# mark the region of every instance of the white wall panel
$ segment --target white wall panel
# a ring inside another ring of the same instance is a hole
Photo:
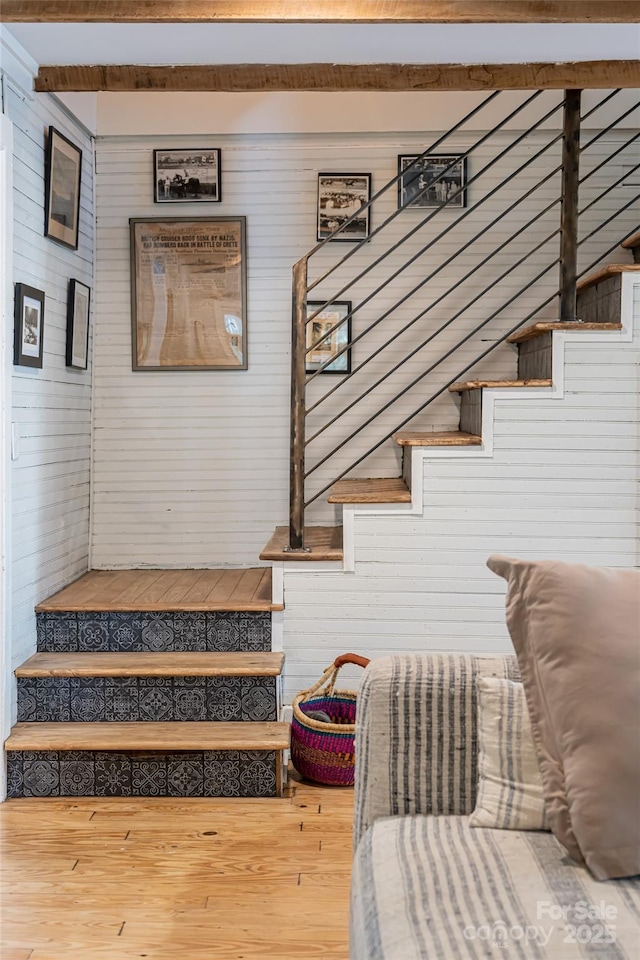
[[[284,565],[286,611],[284,645],[287,656],[286,702],[299,690],[309,686],[337,655],[349,650],[369,657],[397,652],[450,651],[482,654],[512,651],[504,615],[505,582],[486,569],[486,558],[495,553],[530,559],[554,559],[617,567],[638,565],[640,486],[640,428],[638,410],[640,378],[640,282],[636,282],[634,341],[608,342],[595,333],[588,344],[566,337],[565,393],[563,398],[495,399],[494,456],[425,457],[423,516],[380,517],[355,513],[355,573],[305,573],[303,564]],[[358,671],[350,667],[344,681],[347,687],[358,681]],[[616,407],[611,404],[613,382],[616,386]],[[629,374],[619,380],[619,369]]]
[[[439,135],[428,130],[421,133],[388,133],[125,137],[105,137],[97,140],[97,237],[94,483],[92,557],[95,567],[253,564],[275,525],[287,522],[289,426],[289,354],[292,263],[314,245],[317,175],[320,170],[371,171],[375,191],[395,175],[398,153],[419,152]],[[227,214],[248,217],[248,372],[132,372],[128,218]],[[558,194],[556,180],[546,184],[488,231],[482,241],[463,253],[383,324],[354,347],[354,362],[359,362],[410,319],[453,287],[448,296],[387,350],[388,362],[373,361],[320,407],[329,416],[339,412],[396,361],[482,292],[483,296],[436,339],[309,447],[312,464],[440,356],[514,296],[557,256],[557,238],[516,268],[517,262],[557,227],[557,207],[465,281],[465,274]],[[359,302],[429,240],[451,225],[450,231],[354,317],[355,336],[560,162],[555,146],[485,202],[478,202],[549,141],[549,130],[526,138],[468,189],[474,211],[464,220],[455,212],[443,211],[343,298]],[[423,381],[314,476],[312,491],[319,490],[458,373],[498,337],[536,310],[558,285],[555,265],[532,289],[525,292],[430,377],[428,390]],[[222,204],[160,206],[153,203],[153,149],[165,146],[214,146],[222,147]],[[406,211],[350,261],[361,267],[419,221],[417,211]],[[457,426],[457,399],[445,392],[411,425],[436,430]],[[631,209],[581,248],[584,267],[637,223]],[[640,158],[636,144],[585,183],[584,205]],[[628,184],[616,189],[584,215],[583,236],[634,195]],[[356,469],[357,476],[398,474],[399,451],[388,441],[373,458]],[[502,132],[486,143],[469,161],[469,177],[494,160],[520,134]],[[504,346],[475,369],[484,375],[514,376],[514,349]],[[622,134],[613,132],[583,154],[584,173],[622,144]],[[331,244],[315,258],[311,276],[318,276],[349,248],[347,244]],[[338,515],[322,498],[309,510],[310,522],[331,522]],[[396,192],[391,189],[373,213],[373,227],[396,209]],[[482,133],[452,136],[442,150],[466,150]],[[336,380],[320,376],[309,388],[310,400],[318,399]],[[334,286],[322,285],[315,293],[334,297],[342,274],[337,270]],[[582,439],[557,437],[563,449],[582,448]],[[549,109],[555,95],[543,95],[536,107],[539,116]],[[551,303],[539,316],[553,319],[556,307]],[[313,412],[309,428],[322,423]]]
[[[19,457],[12,463],[13,543],[12,587],[13,591],[12,656],[14,668],[35,652],[36,638],[34,605],[84,572],[88,568],[91,423],[91,361],[87,371],[70,370],[65,363],[67,296],[68,279],[75,278],[93,287],[93,145],[89,136],[53,97],[28,93],[24,71],[6,46],[3,50],[5,112],[14,126],[14,253],[12,281],[25,283],[45,291],[44,358],[42,369],[13,367],[12,419],[19,438]],[[52,124],[83,150],[80,234],[78,251],[71,250],[44,237],[45,155],[45,133]]]

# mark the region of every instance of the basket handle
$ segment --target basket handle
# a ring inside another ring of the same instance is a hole
[[[335,669],[338,670],[345,664],[353,664],[365,668],[369,665],[370,661],[368,658],[351,653],[347,653],[336,658],[334,665]]]
[[[332,667],[332,672],[327,687],[327,692],[329,696],[333,696],[336,681],[341,667],[347,664],[357,665],[365,668],[370,664],[370,659],[351,653],[347,653],[336,658]]]
[[[310,688],[300,694],[300,702],[305,702],[322,689],[326,687],[326,692],[329,696],[333,695],[336,680],[339,671],[342,666],[349,663],[361,666],[366,669],[370,661],[366,658],[358,655],[348,653],[338,657],[324,672],[320,679]]]

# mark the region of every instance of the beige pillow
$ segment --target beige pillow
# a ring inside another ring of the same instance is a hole
[[[585,862],[597,880],[640,874],[640,571],[588,567],[552,561],[530,562],[496,556],[489,558],[488,567],[508,581],[507,622],[517,654],[541,770],[547,813],[552,830],[574,859]]]
[[[470,818],[471,826],[519,830],[548,830],[541,777],[522,683],[493,677],[480,677],[478,681],[478,702],[479,778],[476,806]]]

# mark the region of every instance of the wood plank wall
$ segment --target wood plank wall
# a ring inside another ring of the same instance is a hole
[[[347,650],[371,657],[403,652],[450,651],[480,654],[513,652],[504,617],[505,582],[487,570],[486,559],[494,553],[531,559],[554,559],[603,566],[632,568],[640,563],[637,529],[640,470],[640,437],[638,419],[638,365],[640,361],[640,282],[635,282],[634,342],[606,343],[596,334],[591,343],[566,343],[565,398],[556,400],[518,398],[495,401],[494,458],[458,459],[451,456],[425,462],[423,517],[355,519],[356,574],[294,572],[285,564],[286,615],[284,644],[287,656],[285,703],[300,689],[307,688],[336,656]],[[340,685],[349,688],[359,681],[361,671],[349,667]]]
[[[317,172],[323,170],[372,171],[374,191],[396,174],[397,153],[417,153],[439,134],[426,130],[421,133],[296,134],[104,138],[97,144],[98,263],[97,267],[96,426],[94,463],[93,558],[96,566],[252,564],[276,526],[287,521],[289,426],[288,422],[291,265],[314,244]],[[131,373],[128,222],[129,216],[246,214],[248,220],[248,372]],[[220,146],[222,150],[222,204],[154,206],[152,150],[164,146]],[[364,310],[353,323],[356,333],[434,266],[536,182],[558,161],[552,150],[507,187],[500,199],[491,200],[445,238],[436,254],[414,264],[398,282]],[[436,322],[444,320],[556,228],[557,222],[552,212],[456,292],[401,340],[404,352],[425,338]],[[491,292],[434,345],[440,354],[557,255],[555,240],[506,281],[500,292]],[[471,188],[474,199],[490,190],[551,137],[548,131],[530,136],[486,174],[483,184]],[[425,367],[434,350],[419,355],[344,420],[353,429],[363,410],[374,410]],[[497,225],[489,236],[493,248],[555,196],[556,185],[548,184]],[[429,285],[426,305],[478,263],[488,249],[484,242],[472,248]],[[493,327],[506,330],[558,286],[555,268],[534,293],[530,292]],[[415,424],[439,430],[457,426],[456,400],[446,394]],[[400,474],[399,451],[389,442],[379,456],[359,470],[361,476]],[[514,377],[516,356],[507,346],[475,371],[483,376]],[[416,237],[395,253],[385,271],[379,270],[357,286],[354,302],[373,290],[374,283],[419,248]],[[375,361],[325,405],[335,412],[361,387],[384,369]],[[434,382],[441,385],[488,345],[483,333],[472,340]],[[485,145],[470,165],[470,175],[488,162],[517,134],[507,131]],[[618,189],[585,217],[585,230],[629,198],[629,189]],[[596,253],[634,224],[632,212],[590,245],[583,259]],[[589,181],[589,194],[619,177],[626,154]],[[614,133],[584,156],[585,167],[599,162],[619,141]],[[387,232],[396,239],[419,219],[416,211],[406,211]],[[356,363],[384,339],[380,329],[353,349]],[[348,249],[348,244],[335,244],[318,258],[317,271]],[[446,211],[433,220],[427,238],[456,220],[456,213]],[[374,226],[396,208],[393,190],[374,214]],[[333,521],[334,509],[324,505],[309,512],[312,522]],[[393,329],[417,313],[411,303],[394,314]],[[471,138],[457,135],[446,146],[451,151],[467,148]],[[318,378],[310,393],[312,397],[335,382],[333,377]],[[394,412],[381,420],[389,431],[402,418]],[[550,104],[551,93],[543,95],[540,115]],[[324,449],[339,436],[330,430]],[[553,305],[540,319],[555,318]],[[380,435],[369,430],[366,441]],[[399,360],[398,347],[388,352]],[[338,465],[350,462],[340,454]],[[359,255],[350,262],[365,263]]]
[[[88,565],[91,426],[91,362],[86,372],[65,367],[67,282],[72,277],[93,286],[93,150],[91,138],[71,120],[52,96],[28,94],[29,81],[24,67],[3,48],[5,111],[14,126],[14,282],[24,282],[45,291],[44,362],[42,370],[13,367],[13,420],[19,434],[19,457],[12,464],[13,530],[13,631],[12,654],[14,667],[36,651],[34,605],[85,571]],[[45,133],[51,124],[83,149],[83,160],[79,248],[75,252],[44,237],[44,195]]]

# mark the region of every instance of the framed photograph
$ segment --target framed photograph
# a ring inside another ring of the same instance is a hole
[[[45,296],[44,292],[22,283],[16,283],[15,288],[14,338],[14,365],[42,368],[43,364],[44,310]]]
[[[133,370],[247,370],[246,315],[246,217],[130,219],[131,247]]]
[[[45,191],[45,236],[73,249],[77,249],[78,245],[82,150],[50,125],[46,148]]]
[[[341,349],[351,342],[351,319],[352,301],[336,301],[320,313],[306,325],[306,348],[315,347],[306,356],[306,373],[314,373]],[[334,362],[329,364],[321,373],[344,374],[351,372],[351,348],[340,355]],[[323,301],[307,301],[307,317],[311,316],[323,305]],[[342,320],[343,321],[332,333],[330,329]]]
[[[90,287],[72,278],[69,282],[67,316],[66,365],[79,369],[87,369],[88,363],[89,320],[90,314]]]
[[[423,158],[398,180],[398,208],[413,207],[440,207],[446,204],[448,208],[464,208],[467,202],[465,185],[467,177],[466,172],[466,158],[454,155],[437,154]],[[405,170],[419,155],[398,155],[398,173],[402,175]],[[442,172],[443,176],[438,180],[433,182]],[[459,191],[458,195],[449,199]]]
[[[179,149],[154,150],[154,161],[155,203],[175,202],[179,203],[210,202],[221,202],[221,149]]]
[[[317,241],[328,238],[338,227],[364,207],[361,215],[356,217],[339,235],[335,237],[335,241],[360,241],[369,237],[370,225],[370,208],[366,207],[371,197],[371,173],[318,173],[317,225]]]

